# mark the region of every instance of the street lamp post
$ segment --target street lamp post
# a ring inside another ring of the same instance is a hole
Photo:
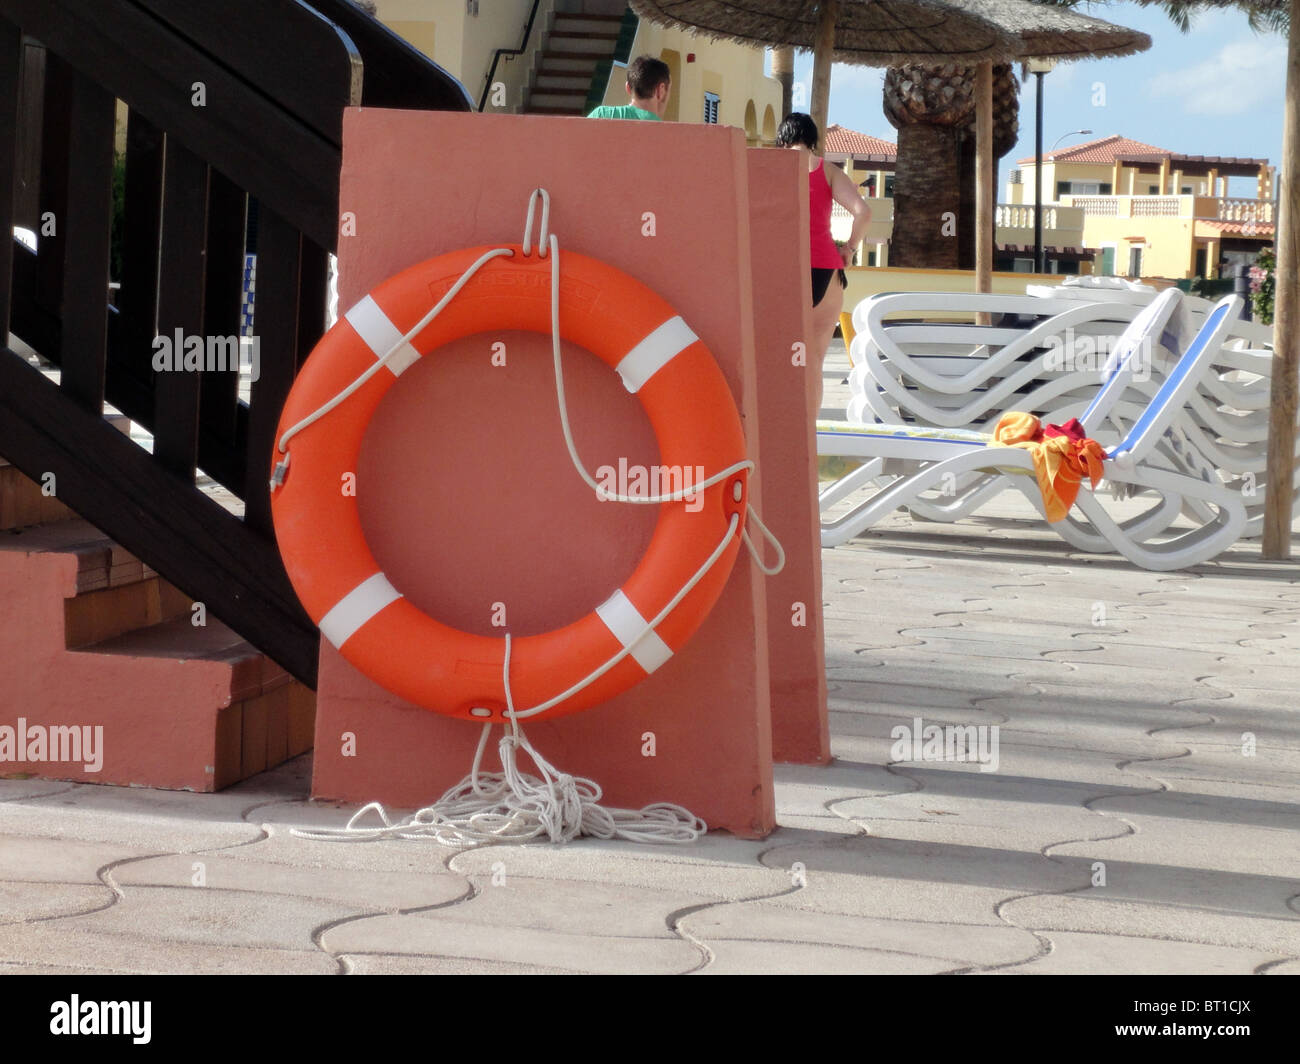
[[[1035,159],[1035,199],[1034,228],[1035,270],[1039,273],[1045,272],[1045,256],[1042,234],[1042,176],[1043,154],[1043,77],[1055,67],[1055,59],[1032,59],[1027,62],[1027,69],[1036,76]]]
[[[1037,272],[1042,273],[1046,272],[1045,250],[1042,239],[1042,170],[1044,154],[1042,148],[1042,74],[1048,72],[1034,69],[1031,63],[1031,69],[1038,77],[1038,103],[1036,137],[1035,198],[1035,264]],[[1056,146],[1063,140],[1071,136],[1092,134],[1091,129],[1082,129],[1063,134],[1054,142],[1048,152],[1054,152]],[[1050,61],[1038,60],[1039,64]]]

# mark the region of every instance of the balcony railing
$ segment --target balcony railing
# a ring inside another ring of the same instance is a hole
[[[1217,198],[1211,202],[1217,210],[1217,215],[1201,209],[1203,201],[1198,199],[1197,210],[1197,217],[1208,217],[1220,220],[1242,222],[1271,223],[1275,221],[1275,202],[1270,200],[1255,200],[1239,198]]]
[[[1047,244],[1053,246],[1082,246],[1084,211],[1077,206],[1044,205],[1044,237]],[[995,221],[999,242],[1026,243],[1032,239],[1035,206],[1019,204],[999,204],[996,209]],[[865,198],[871,210],[871,222],[864,237],[865,244],[887,241],[893,226],[894,202],[892,197]],[[851,214],[837,203],[832,205],[831,222],[832,235],[839,240],[846,239],[851,229]]]
[[[1111,196],[1063,196],[1060,202],[1080,209],[1085,217],[1149,218],[1154,217],[1169,217],[1238,222],[1245,224],[1271,224],[1275,221],[1276,201],[1225,197],[1192,196],[1115,195]]]
[[[1082,231],[1084,212],[1077,207],[1043,204],[1043,228],[1045,233],[1051,231],[1064,231],[1078,235]],[[995,213],[995,224],[998,229],[1016,229],[1033,230],[1036,207],[1030,204],[998,204]]]

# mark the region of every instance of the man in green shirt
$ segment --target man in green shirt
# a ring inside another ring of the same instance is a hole
[[[632,103],[621,106],[599,106],[589,114],[588,118],[604,118],[661,121],[666,108],[671,88],[671,73],[666,63],[647,55],[635,58],[628,66],[625,88]]]

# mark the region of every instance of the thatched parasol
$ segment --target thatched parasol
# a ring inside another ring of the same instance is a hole
[[[1144,33],[1043,3],[1030,3],[1023,0],[944,0],[954,8],[970,13],[977,13],[1002,28],[1012,39],[1011,57],[1016,59],[1049,58],[1063,60],[1131,55],[1151,48],[1151,38]],[[982,60],[977,66],[976,99],[976,291],[991,291],[994,198],[996,190],[992,144],[992,62]]]
[[[994,179],[992,168],[992,61],[1046,57],[1065,59],[1133,54],[1151,47],[1148,35],[1050,5],[1014,0],[629,0],[638,15],[658,23],[691,30],[714,39],[723,38],[759,46],[790,45],[815,52],[811,115],[825,134],[831,61],[874,66],[958,62],[977,65],[977,197],[976,291],[991,289]]]
[[[1047,3],[1022,0],[943,0],[947,5],[984,18],[998,26],[1014,39],[1009,55],[1017,59],[1052,58],[1062,60],[1099,58],[1131,55],[1149,49],[1152,42],[1147,34]]]
[[[984,59],[1006,59],[1015,49],[1005,33],[978,14],[962,11],[942,0],[629,0],[636,14],[652,22],[690,30],[707,37],[766,47],[784,45],[815,52],[811,114],[823,134],[826,127],[831,62],[874,66],[959,61],[973,64]]]

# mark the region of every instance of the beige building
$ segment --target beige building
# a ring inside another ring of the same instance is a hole
[[[888,264],[888,251],[893,219],[893,184],[897,153],[897,144],[832,123],[827,129],[824,141],[824,157],[828,163],[840,165],[857,184],[871,211],[871,219],[854,264],[863,266],[884,266]],[[836,240],[845,241],[852,229],[852,218],[848,211],[836,204],[832,208],[832,235]]]
[[[888,266],[893,220],[893,185],[897,154],[897,144],[832,123],[827,129],[825,158],[845,169],[858,185],[871,210],[871,221],[858,254],[858,266]],[[1044,243],[1048,251],[1049,272],[1058,273],[1090,272],[1093,254],[1085,245],[1083,230],[1084,210],[1075,206],[1052,205],[1044,210]],[[996,213],[995,249],[997,256],[996,269],[1031,273],[1033,265],[1033,208],[1012,203],[999,203]],[[837,204],[832,211],[832,235],[838,240],[846,239],[851,229],[851,215]]]
[[[1115,135],[1047,153],[1043,159],[1043,197],[1045,214],[1070,209],[1081,213],[1083,242],[1097,251],[1096,272],[1109,275],[1178,279],[1222,277],[1236,262],[1252,262],[1259,251],[1272,244],[1275,233],[1275,206],[1272,190],[1274,169],[1266,160],[1184,155]],[[1021,158],[1007,189],[1007,202],[1026,206],[1032,227],[1035,157]],[[1254,197],[1229,197],[1229,177],[1254,178]]]
[[[752,145],[772,143],[780,119],[781,89],[777,80],[764,76],[764,50],[711,40],[641,21],[622,0],[377,0],[377,17],[461,81],[482,112],[582,115],[599,105],[627,103],[623,71],[630,58],[646,53],[663,59],[672,70],[673,86],[666,118],[673,121],[710,122],[741,127]]]

